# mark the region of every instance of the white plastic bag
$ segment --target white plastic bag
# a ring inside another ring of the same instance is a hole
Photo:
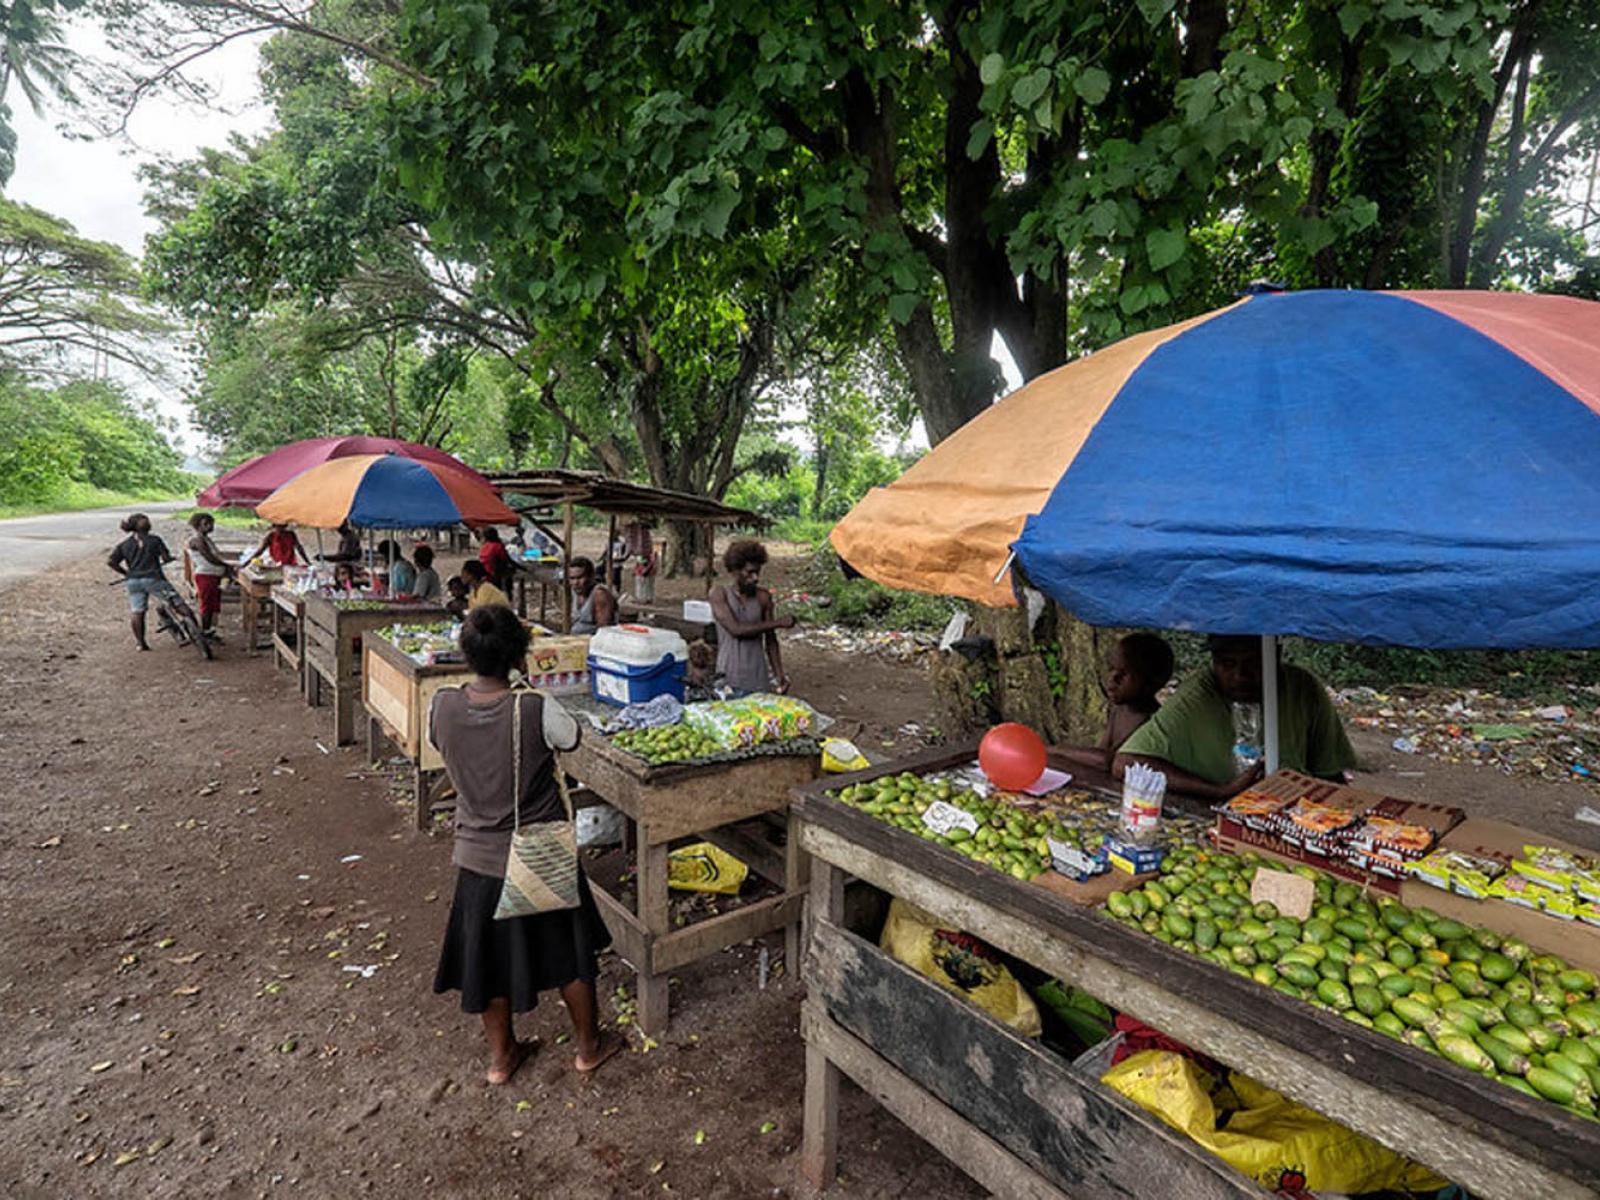
[[[608,804],[599,804],[579,809],[575,816],[577,844],[580,849],[620,844],[623,837],[625,816],[619,810]]]

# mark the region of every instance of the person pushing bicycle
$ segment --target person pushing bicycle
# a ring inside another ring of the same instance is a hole
[[[173,556],[162,538],[152,533],[150,519],[144,513],[135,513],[121,522],[120,528],[129,535],[114,547],[107,561],[112,570],[124,577],[131,618],[131,628],[139,650],[147,652],[150,648],[146,639],[146,613],[150,596],[177,595],[162,569],[164,564],[173,561]]]

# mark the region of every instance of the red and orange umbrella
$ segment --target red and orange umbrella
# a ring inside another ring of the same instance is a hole
[[[390,438],[364,434],[310,439],[294,442],[240,464],[226,472],[197,496],[197,503],[204,507],[255,506],[293,478],[312,467],[343,457],[391,454],[454,468],[487,483],[482,476],[449,454],[434,447]]]
[[[482,478],[445,464],[386,454],[336,458],[308,469],[280,487],[255,508],[263,520],[333,529],[346,522],[362,528],[425,528],[464,524],[475,526],[518,523],[518,516]]]

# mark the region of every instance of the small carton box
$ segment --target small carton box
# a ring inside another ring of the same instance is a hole
[[[1054,870],[1069,879],[1081,883],[1108,870],[1109,864],[1103,846],[1092,850],[1084,849],[1061,842],[1051,838],[1049,842]]]
[[[558,695],[589,691],[590,677],[587,659],[589,638],[581,635],[568,636],[534,636],[530,642],[525,673],[529,685],[539,690]]]
[[[1347,880],[1382,894],[1399,895],[1402,886],[1400,881],[1375,874],[1345,859],[1315,856],[1307,852],[1304,847],[1292,844],[1272,835],[1249,829],[1225,816],[1219,816],[1213,839],[1218,849],[1232,854],[1250,850],[1269,858],[1292,865],[1309,865],[1338,879]]]
[[[1107,860],[1112,867],[1129,875],[1137,875],[1158,871],[1166,855],[1166,846],[1158,844],[1140,844],[1107,836],[1103,847]]]
[[[532,676],[576,672],[587,672],[589,640],[587,636],[532,637],[527,657],[528,675]]]

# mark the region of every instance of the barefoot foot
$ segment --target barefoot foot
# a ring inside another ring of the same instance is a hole
[[[539,1044],[537,1039],[526,1041],[518,1041],[513,1044],[510,1054],[504,1058],[497,1056],[491,1056],[491,1065],[486,1075],[486,1082],[494,1087],[506,1084],[517,1072],[520,1067],[537,1051]]]
[[[581,1076],[589,1076],[607,1061],[625,1048],[625,1043],[619,1035],[613,1032],[607,1032],[602,1034],[598,1042],[591,1052],[587,1053],[580,1049],[574,1060],[575,1068]]]

